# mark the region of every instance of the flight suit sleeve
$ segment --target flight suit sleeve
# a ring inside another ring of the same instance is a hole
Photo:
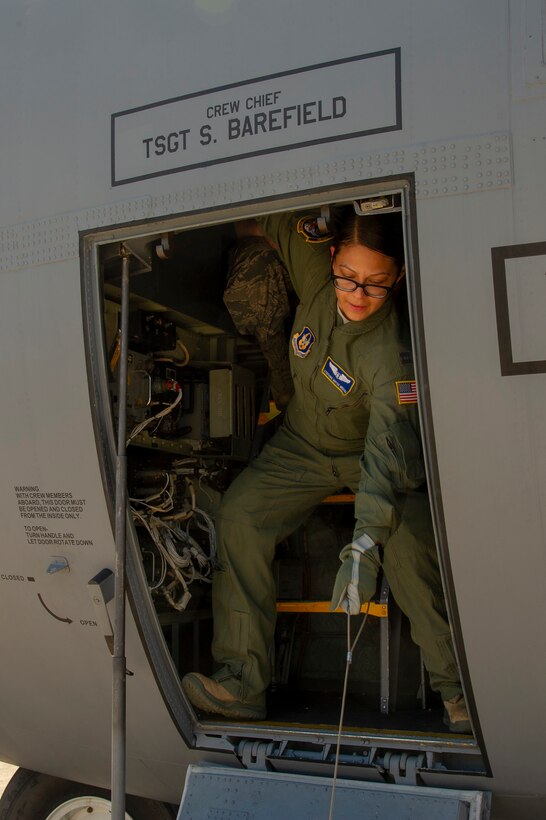
[[[322,235],[313,232],[317,217],[309,214],[300,215],[292,213],[283,213],[257,218],[266,237],[275,247],[290,276],[295,291],[300,301],[304,300],[307,289],[315,289],[323,283],[328,275],[330,254],[329,249],[332,239],[330,234]]]
[[[416,490],[425,483],[425,471],[419,432],[418,413],[416,399],[412,392],[413,378],[391,378],[374,387],[371,399],[371,411],[364,452],[360,458],[361,476],[359,487],[355,497],[355,523],[354,540],[365,534],[378,543],[385,544],[398,526],[405,495],[409,492]]]

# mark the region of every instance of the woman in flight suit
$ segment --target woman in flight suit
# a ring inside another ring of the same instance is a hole
[[[452,731],[469,732],[470,728],[446,613],[431,522],[419,436],[416,388],[414,378],[409,327],[396,308],[394,292],[405,272],[401,220],[398,214],[358,216],[352,208],[344,213],[335,235],[321,235],[313,218],[287,214],[267,216],[260,223],[289,273],[299,301],[289,350],[295,393],[288,406],[282,426],[259,455],[228,488],[216,519],[219,565],[213,580],[213,655],[220,668],[210,679],[198,673],[187,674],[181,683],[190,701],[200,709],[234,718],[263,719],[266,713],[265,693],[270,680],[269,648],[273,640],[276,617],[276,596],[272,568],[276,545],[296,529],[323,498],[347,486],[355,493],[355,527],[352,541],[340,553],[341,564],[335,582],[331,605],[355,615],[374,594],[381,561],[393,595],[410,621],[413,639],[421,648],[432,688],[441,693]]]

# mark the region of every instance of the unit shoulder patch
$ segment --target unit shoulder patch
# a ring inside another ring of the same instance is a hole
[[[355,379],[349,374],[329,356],[328,356],[322,368],[321,372],[343,395],[347,395],[352,389],[355,383]]]
[[[417,389],[415,380],[402,380],[400,381],[396,381],[395,384],[397,399],[399,405],[406,404],[417,404]]]
[[[294,334],[292,338],[292,345],[295,355],[301,358],[305,358],[309,353],[313,344],[316,340],[316,336],[308,326],[305,326],[301,331]]]
[[[321,225],[322,220],[316,217],[311,216],[307,216],[299,219],[296,225],[296,229],[299,234],[304,237],[305,241],[309,243],[318,243],[331,242],[333,239],[333,234],[327,230],[324,222],[324,229]]]

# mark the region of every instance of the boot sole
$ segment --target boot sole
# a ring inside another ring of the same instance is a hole
[[[235,701],[231,703],[227,703],[214,698],[205,688],[199,680],[185,678],[182,682],[182,686],[184,691],[193,705],[205,712],[223,715],[225,717],[249,720],[263,720],[266,715],[266,708],[253,705],[247,705],[239,701]]]
[[[449,731],[453,733],[464,734],[473,734],[472,729],[470,721],[460,721],[452,723],[446,713],[443,719],[443,723],[448,727]]]

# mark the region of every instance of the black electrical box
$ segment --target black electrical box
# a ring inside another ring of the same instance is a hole
[[[166,318],[164,314],[141,310],[134,310],[129,314],[129,348],[142,352],[167,351],[175,349],[177,344],[176,327],[174,323]]]

